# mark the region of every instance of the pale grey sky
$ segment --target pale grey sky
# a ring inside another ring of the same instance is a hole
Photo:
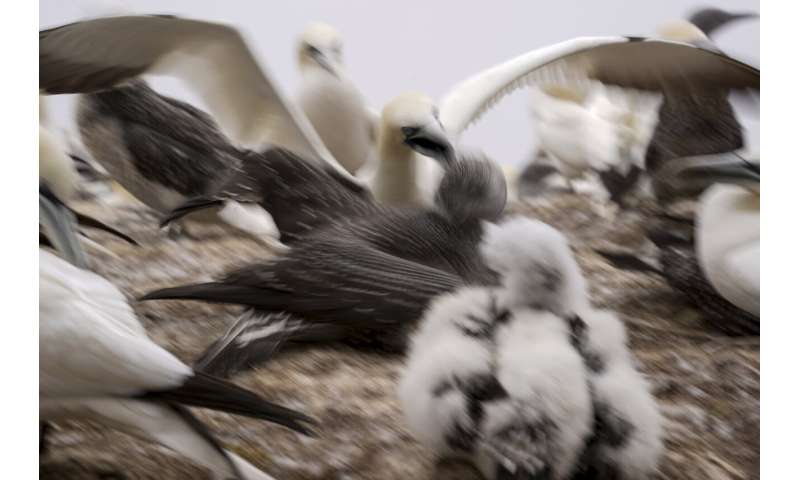
[[[401,2],[301,0],[286,2],[241,1],[114,0],[40,0],[40,29],[99,14],[104,5],[123,4],[132,12],[172,14],[233,24],[242,30],[263,65],[276,80],[283,92],[292,97],[299,75],[295,63],[295,44],[297,36],[310,21],[324,21],[336,27],[343,35],[345,60],[352,76],[370,103],[379,110],[387,100],[406,90],[421,90],[438,99],[463,78],[529,50],[577,36],[596,35],[649,35],[665,20],[682,17],[700,7],[713,5],[733,11],[760,12],[758,0],[719,0],[714,4],[701,0],[644,1],[616,0],[595,1],[561,0],[549,2],[525,0],[495,0],[488,2],[405,0]],[[527,160],[535,142],[527,107],[527,92],[518,92],[505,100],[462,137],[462,143],[483,149],[499,162],[518,165]],[[720,32],[715,40],[726,53],[757,65],[760,57],[760,21],[752,20],[733,25]],[[55,124],[71,129],[71,98],[52,99]],[[196,102],[177,81],[158,78],[153,85],[162,92]]]

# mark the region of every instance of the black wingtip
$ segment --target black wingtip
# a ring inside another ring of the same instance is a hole
[[[138,247],[142,246],[138,242],[129,236],[102,222],[94,218],[71,209],[70,210],[76,218],[78,224],[83,227],[93,228],[104,231],[117,237],[134,246]]]
[[[601,256],[612,265],[616,268],[623,270],[647,273],[652,273],[661,276],[662,272],[661,271],[632,254],[624,252],[615,252],[598,249],[594,249],[595,253]]]
[[[162,401],[195,407],[220,411],[232,414],[245,416],[275,423],[291,429],[299,433],[309,436],[317,435],[311,427],[317,425],[316,421],[303,413],[276,404],[266,400],[260,395],[230,382],[202,372],[196,372],[177,387],[164,390],[146,392],[138,397],[147,400]]]
[[[202,197],[188,200],[188,201],[171,211],[165,216],[161,220],[159,224],[159,228],[163,228],[171,223],[195,211],[216,206],[222,205],[222,201],[217,199],[203,198]]]

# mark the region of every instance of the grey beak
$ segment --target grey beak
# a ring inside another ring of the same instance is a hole
[[[67,207],[45,186],[40,186],[39,205],[39,222],[44,231],[45,235],[50,241],[56,250],[60,253],[71,263],[80,268],[89,268],[88,260],[80,244],[75,232],[75,220],[73,215]]]
[[[752,18],[760,18],[759,14],[753,12],[737,13],[731,13],[718,9],[703,9],[690,16],[689,21],[700,29],[705,34],[709,36],[724,26],[736,21]]]
[[[339,79],[339,74],[337,69],[327,56],[319,49],[315,47],[309,45],[308,49],[311,56],[314,60],[318,64],[325,70],[335,77]]]
[[[755,184],[760,184],[760,161],[747,161],[737,154],[732,152],[727,154],[690,157],[686,159],[686,166],[677,172],[679,180],[700,180],[706,184],[721,183],[737,184],[744,186],[751,186]]]
[[[412,127],[402,127],[402,132],[404,136],[404,143],[417,152],[424,156],[432,158],[445,166],[455,161],[455,151],[453,146],[444,130],[438,126]]]

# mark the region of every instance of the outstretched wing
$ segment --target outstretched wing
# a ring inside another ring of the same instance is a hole
[[[261,68],[238,30],[225,25],[173,17],[151,16],[119,16],[82,21],[39,32],[40,89],[50,94],[67,93],[87,93],[114,87],[144,73],[166,74],[180,77],[204,99],[223,129],[239,146],[260,151],[269,144],[283,147],[310,159],[329,162],[355,182],[330,154],[305,116],[285,98]]]
[[[479,118],[498,101],[519,88],[535,83],[559,83],[566,80],[592,78],[611,85],[650,91],[688,91],[705,88],[738,89],[757,89],[761,86],[759,70],[720,53],[687,44],[662,40],[627,37],[581,37],[534,50],[483,71],[457,85],[439,102],[441,122],[451,134],[458,135]]]

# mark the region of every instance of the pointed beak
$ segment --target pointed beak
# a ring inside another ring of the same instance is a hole
[[[80,244],[75,232],[75,219],[68,207],[45,186],[40,186],[39,205],[39,222],[47,238],[57,251],[63,255],[69,262],[80,268],[89,268],[88,260]]]
[[[439,162],[445,166],[455,161],[455,151],[453,145],[444,129],[438,122],[434,121],[423,127],[402,127],[402,131],[404,138],[403,142],[418,153],[424,156],[429,157]]]
[[[333,61],[331,56],[321,50],[314,47],[309,47],[309,53],[312,59],[322,68],[337,78],[341,78],[339,68],[337,62]]]
[[[750,188],[760,186],[760,164],[759,160],[749,161],[734,153],[693,157],[686,158],[686,166],[677,172],[678,179],[683,181],[706,184],[721,183],[735,184]]]

